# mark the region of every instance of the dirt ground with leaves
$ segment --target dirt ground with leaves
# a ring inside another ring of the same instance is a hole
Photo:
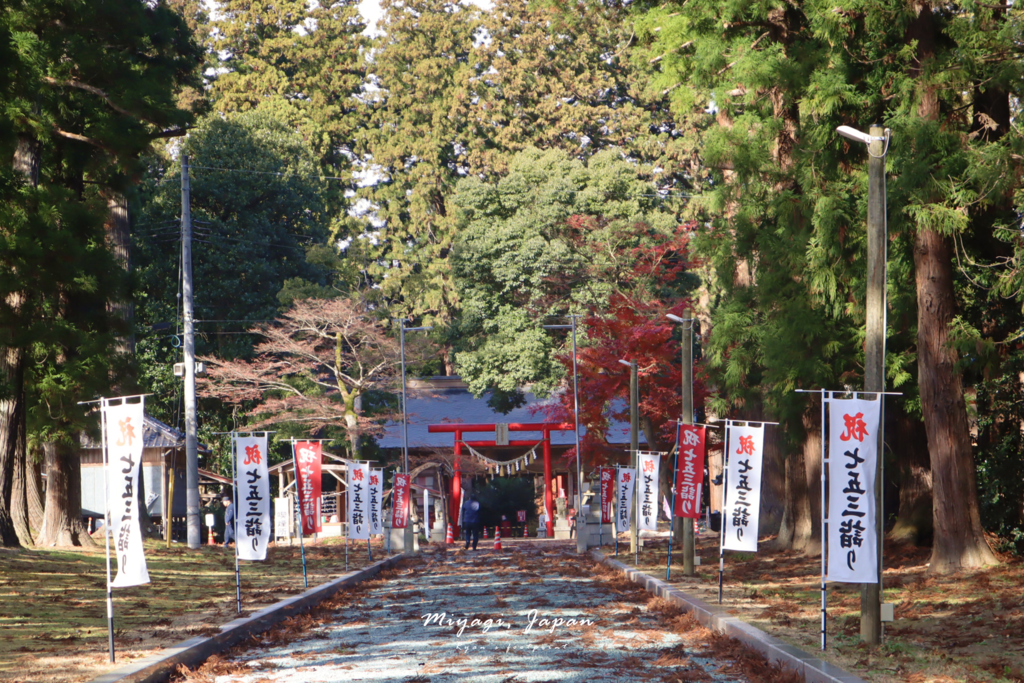
[[[929,549],[901,546],[887,546],[884,559],[885,601],[895,604],[895,622],[885,624],[884,643],[873,651],[859,641],[860,599],[858,586],[828,583],[828,651],[820,651],[820,556],[773,550],[770,539],[763,539],[757,554],[726,551],[723,603],[736,617],[873,683],[1024,683],[1024,561],[1006,555],[998,567],[943,576],[928,573]],[[675,548],[671,583],[683,591],[713,605],[718,603],[718,535],[704,532],[697,539],[698,555],[703,559],[696,578],[682,576],[682,554]],[[650,540],[640,555],[640,568],[658,579],[666,578],[667,540]],[[633,567],[635,558],[620,546],[620,561]]]
[[[410,559],[349,591],[341,592],[312,612],[289,620],[276,629],[211,660],[194,671],[180,670],[185,683],[273,683],[379,680],[485,683],[542,683],[550,681],[716,681],[722,683],[795,683],[795,675],[768,665],[764,659],[733,640],[704,629],[688,614],[625,579],[621,574],[576,553],[568,543],[506,543],[503,552],[482,549],[475,552],[434,550]],[[430,623],[428,616],[442,613],[456,623]],[[464,630],[458,619],[467,619]]]
[[[237,617],[233,551],[229,548],[203,546],[199,551],[190,551],[177,542],[168,549],[163,542],[146,541],[146,554],[151,584],[114,591],[116,665],[109,664],[105,596],[106,577],[104,549],[42,550],[0,550],[0,680],[22,683],[79,683],[195,636],[217,633],[221,625]],[[304,591],[300,547],[270,547],[266,563],[240,563],[243,595],[243,615]],[[305,546],[310,588],[346,573],[343,540],[333,538]],[[349,567],[356,569],[369,564],[365,542],[351,542]],[[386,557],[379,543],[374,546],[374,561]]]

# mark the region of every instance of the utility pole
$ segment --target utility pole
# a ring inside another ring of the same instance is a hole
[[[885,196],[885,129],[872,125],[869,134],[873,138],[868,145],[868,173],[867,266],[868,274],[866,307],[865,392],[885,392],[886,265],[887,239]],[[885,423],[880,420],[879,427],[875,485],[876,535],[878,542],[878,582],[861,585],[861,640],[873,646],[880,644],[881,633],[882,561],[882,465],[884,441],[881,426]]]
[[[198,467],[196,399],[195,388],[195,358],[191,243],[192,239],[192,229],[190,211],[190,187],[188,154],[181,152],[181,176],[182,198],[181,217],[182,239],[182,284],[184,331],[184,394],[186,449],[186,501],[187,541],[190,549],[198,549],[201,543],[199,480]]]
[[[401,318],[396,320],[399,324],[400,336],[402,399],[403,450],[403,468],[405,475],[409,474],[407,408],[406,381],[405,350],[405,319]],[[406,525],[403,535],[404,539],[403,548],[404,552],[411,554],[415,553],[415,534],[410,515],[406,515]],[[411,500],[411,478],[410,480],[410,502]]]
[[[682,402],[681,411],[681,424],[693,425],[693,324],[694,320],[690,309],[685,309],[683,315],[683,321],[681,325]],[[695,542],[693,521],[685,517],[681,518],[683,553],[683,573],[687,576],[695,576]],[[677,444],[677,464],[681,453],[681,444]]]
[[[639,430],[638,387],[638,375],[637,360],[630,360],[630,465],[636,472],[638,465]],[[633,505],[633,521],[630,541],[631,545],[630,552],[635,555],[638,550],[638,527],[639,521],[636,517],[635,511],[636,505]],[[634,495],[639,495],[639,488]]]

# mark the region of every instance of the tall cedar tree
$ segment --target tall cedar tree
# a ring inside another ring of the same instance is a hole
[[[361,150],[377,176],[376,183],[365,190],[382,224],[373,241],[379,243],[378,258],[369,271],[380,287],[380,294],[408,314],[425,316],[426,323],[451,321],[458,304],[447,259],[456,235],[449,199],[455,184],[466,171],[466,152],[471,137],[465,121],[470,99],[468,83],[473,70],[469,53],[478,23],[477,9],[444,0],[381,3],[384,12],[379,28],[386,33],[375,43],[370,70],[375,90],[369,94],[372,108],[371,123],[364,131]]]
[[[658,57],[655,87],[672,87],[676,111],[704,129],[705,159],[714,179],[699,206],[714,227],[694,247],[719,262],[714,284],[721,293],[712,344],[718,344],[721,370],[757,393],[786,390],[786,381],[770,380],[764,319],[774,317],[781,304],[805,301],[804,309],[773,336],[785,342],[804,339],[807,322],[822,335],[807,356],[821,360],[824,372],[801,378],[804,387],[856,383],[862,351],[850,342],[862,339],[865,193],[865,151],[834,134],[840,123],[863,128],[876,121],[894,130],[888,159],[890,322],[888,378],[915,405],[919,394],[934,483],[932,570],[948,571],[995,561],[982,533],[961,369],[948,335],[957,311],[954,247],[961,239],[981,240],[1010,215],[1013,171],[1012,151],[1019,142],[1009,126],[1009,102],[1021,80],[1005,11],[973,3],[796,3],[766,2],[750,3],[672,3],[649,11],[638,26],[638,35]],[[806,291],[797,299],[768,286],[788,279]],[[753,303],[749,326],[732,320]]]
[[[107,390],[119,361],[110,350],[118,345],[116,315],[110,316],[106,302],[127,296],[125,276],[107,248],[104,229],[113,199],[127,190],[137,173],[136,160],[156,137],[176,134],[191,116],[176,106],[174,93],[185,84],[194,84],[201,55],[180,18],[162,3],[145,4],[127,0],[99,3],[66,0],[9,2],[0,20],[12,51],[5,63],[5,84],[9,89],[0,114],[0,142],[15,163],[14,176],[4,170],[5,220],[0,231],[4,244],[2,335],[0,339],[4,390],[0,411],[0,531],[4,544],[13,544],[7,527],[12,472],[25,472],[25,439],[29,428],[47,443],[46,544],[90,543],[80,517],[80,472],[76,441],[78,432],[91,421],[75,401]]]
[[[368,39],[362,34],[366,26],[353,0],[331,1],[314,3],[298,0],[270,3],[248,0],[227,0],[218,4],[217,18],[212,23],[211,45],[225,57],[217,66],[226,71],[216,76],[212,85],[213,107],[223,113],[248,111],[260,107],[281,109],[281,117],[298,130],[317,153],[325,170],[331,170],[333,176],[347,175],[351,170],[356,134],[366,125],[365,112],[356,96],[361,93],[365,80],[361,53],[367,46]],[[335,184],[331,199],[341,203],[343,187]]]

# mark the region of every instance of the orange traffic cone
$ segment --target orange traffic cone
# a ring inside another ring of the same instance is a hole
[[[495,537],[494,550],[502,550],[501,540],[500,533],[500,528],[496,527],[495,533]]]
[[[212,527],[208,527],[208,545],[212,546],[215,545],[215,541]]]
[[[524,538],[528,538],[529,536],[528,531],[528,527],[524,522],[524,532],[523,536]]]
[[[487,526],[483,527],[483,539],[487,539],[489,538],[487,530]]]
[[[454,541],[452,524],[448,524],[447,528],[446,539],[446,544],[452,544]]]

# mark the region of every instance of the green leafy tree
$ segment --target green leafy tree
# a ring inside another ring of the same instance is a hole
[[[278,111],[278,116],[301,133],[331,175],[343,175],[350,169],[356,133],[365,126],[365,113],[358,98],[365,84],[362,53],[369,41],[363,34],[366,26],[358,11],[356,2],[349,0],[310,3],[302,0],[268,3],[245,0],[229,0],[218,4],[217,19],[210,26],[212,47],[225,57],[218,64],[221,72],[213,78],[212,95],[214,109],[223,113],[240,112],[269,107]],[[343,207],[341,192],[332,192],[332,199]]]
[[[490,183],[470,176],[460,183],[453,202],[459,209],[460,234],[451,260],[462,307],[457,329],[462,345],[457,357],[458,370],[476,395],[493,388],[499,396],[513,394],[528,383],[539,393],[552,390],[563,377],[563,369],[554,355],[558,344],[567,343],[541,328],[542,322],[568,314],[606,308],[610,295],[623,288],[636,295],[650,283],[634,279],[639,247],[674,238],[678,225],[672,213],[666,210],[646,176],[650,170],[622,158],[621,150],[611,149],[600,152],[584,163],[559,150],[526,149],[512,158],[507,176]]]
[[[836,125],[880,122],[894,130],[889,155],[890,321],[899,321],[889,339],[888,381],[904,390],[912,410],[919,403],[927,437],[934,486],[932,570],[943,571],[994,562],[981,528],[961,368],[948,334],[958,306],[954,256],[956,243],[994,260],[1001,254],[988,235],[1012,214],[1011,151],[1018,141],[1010,126],[1010,104],[1020,79],[1010,36],[1015,20],[1006,10],[969,3],[785,3],[767,1],[754,3],[673,3],[649,10],[637,24],[638,37],[658,59],[652,87],[672,89],[674,109],[702,132],[703,160],[710,177],[696,206],[712,227],[695,245],[713,260],[716,326],[710,339],[723,379],[768,399],[785,416],[785,378],[769,378],[766,321],[777,320],[782,303],[807,302],[772,338],[795,342],[793,351],[827,349],[820,375],[800,379],[819,386],[839,381],[859,385],[860,350],[850,343],[863,335],[865,176],[864,152],[835,135]],[[807,288],[798,298],[775,289],[788,278]],[[812,341],[795,325],[809,325],[822,336]],[[798,367],[781,356],[770,363]]]
[[[643,91],[643,74],[626,59],[632,34],[625,8],[614,4],[577,1],[562,9],[552,4],[500,0],[480,16],[480,23],[488,38],[477,41],[471,54],[477,74],[473,77],[470,117],[476,130],[467,155],[470,168],[486,178],[507,173],[512,155],[527,148],[562,149],[575,158],[585,159],[602,150],[615,146],[635,159],[661,163],[660,184],[666,187],[682,182],[672,158],[673,138],[679,134],[672,125],[664,96]]]
[[[469,83],[476,70],[469,57],[478,23],[477,9],[445,0],[414,0],[413,2],[382,2],[384,14],[379,27],[384,33],[374,44],[370,69],[374,90],[367,95],[373,110],[359,150],[377,177],[376,182],[364,190],[380,223],[370,236],[376,260],[367,267],[382,296],[400,313],[423,316],[427,323],[451,321],[459,305],[447,259],[457,232],[450,201],[456,182],[467,172],[466,157],[472,137],[467,118],[471,96]]]
[[[197,323],[197,354],[215,354],[226,360],[249,356],[258,338],[249,333],[255,322],[274,319],[283,306],[307,295],[335,296],[339,293],[331,286],[338,271],[336,251],[326,244],[330,222],[324,202],[327,182],[323,179],[316,154],[304,138],[273,112],[261,109],[224,117],[214,114],[201,119],[184,146],[190,156],[191,214],[193,221],[194,313]],[[180,334],[180,210],[181,204],[180,157],[152,156],[150,173],[137,198],[136,273],[139,282],[138,317],[142,327],[150,329],[138,341],[143,385],[155,393],[151,409],[172,425],[180,422],[180,381],[172,376],[172,364],[181,360],[174,333]],[[224,404],[202,401],[204,420],[221,431],[232,423]],[[169,146],[164,154],[181,149]]]
[[[2,228],[4,273],[0,355],[4,400],[0,406],[0,508],[9,508],[10,464],[21,461],[14,471],[24,472],[25,442],[29,428],[46,440],[47,459],[46,544],[91,543],[80,520],[77,434],[89,421],[76,401],[94,396],[116,380],[119,360],[115,333],[128,334],[111,302],[123,301],[128,292],[123,269],[106,245],[119,242],[110,208],[139,175],[138,159],[156,138],[177,135],[192,115],[176,105],[176,93],[187,85],[195,85],[200,53],[180,18],[163,3],[113,2],[89,3],[61,0],[8,3],[0,17],[4,35],[6,96],[0,111],[0,137],[14,168],[3,172],[5,222]]]

